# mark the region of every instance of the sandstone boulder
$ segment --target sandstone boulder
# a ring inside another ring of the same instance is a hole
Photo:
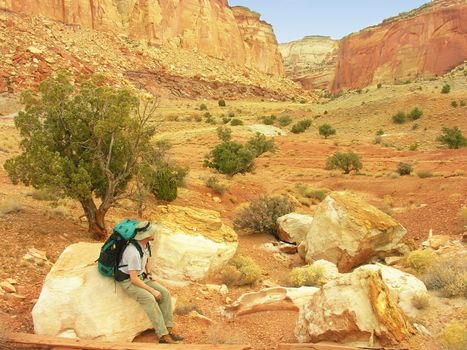
[[[291,243],[296,243],[298,244],[305,240],[307,232],[310,230],[311,225],[313,221],[313,217],[297,213],[290,213],[278,218],[277,222],[278,226],[278,238],[283,241]]]
[[[366,345],[371,337],[374,341],[372,345],[389,345],[396,344],[408,337],[414,331],[407,317],[397,303],[389,289],[386,285],[379,271],[359,269],[351,273],[342,275],[337,279],[328,283],[317,292],[313,294],[307,304],[300,310],[299,317],[295,331],[295,335],[300,342],[311,342],[330,341]]]
[[[151,323],[136,301],[128,297],[112,279],[101,276],[97,270],[95,261],[99,254],[101,243],[77,243],[66,248],[50,271],[45,280],[40,296],[32,311],[32,315],[35,333],[42,335],[109,341],[132,341],[135,336],[148,329],[152,328]]]
[[[170,205],[158,207],[155,213],[151,215],[151,220],[158,223],[163,233],[156,235],[153,247],[154,263],[153,269],[160,277],[176,280],[186,279],[197,280],[203,278],[210,271],[214,271],[224,266],[236,252],[238,241],[237,235],[232,228],[222,223],[219,212]]]
[[[335,263],[341,272],[346,272],[359,265],[367,262],[376,257],[384,257],[392,254],[401,248],[400,240],[406,233],[406,229],[391,217],[353,194],[346,192],[333,192],[322,201],[316,210],[312,224],[306,236],[304,248],[306,252],[305,258],[308,263],[320,259],[324,259]]]

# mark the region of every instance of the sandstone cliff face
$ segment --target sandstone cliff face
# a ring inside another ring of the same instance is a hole
[[[463,62],[467,57],[467,0],[443,0],[435,3],[407,16],[387,21],[376,27],[367,29],[344,38],[341,43],[332,90],[336,92],[345,89],[355,89],[379,82],[395,82],[409,80],[422,76],[442,75]]]
[[[290,77],[294,80],[300,82],[304,88],[309,89],[317,88],[330,89],[335,76],[335,67],[338,51],[338,41],[334,40],[329,37],[321,36],[308,36],[303,39],[280,45],[279,49],[284,59],[286,75]]]
[[[127,35],[131,38],[147,40],[153,44],[171,43],[182,48],[198,50],[203,53],[239,64],[243,64],[271,74],[282,74],[283,68],[275,37],[271,27],[266,23],[259,20],[259,16],[246,9],[241,10],[242,15],[233,15],[239,12],[230,8],[225,0],[58,0],[0,0],[0,8],[16,12],[47,17],[69,24],[79,25],[102,31],[109,31]]]

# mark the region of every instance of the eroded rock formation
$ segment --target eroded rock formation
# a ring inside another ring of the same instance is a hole
[[[0,9],[32,15],[44,16],[71,25],[79,25],[98,30],[123,34],[133,39],[142,39],[156,45],[169,42],[178,47],[197,50],[203,53],[239,64],[244,64],[263,72],[280,75],[283,71],[282,59],[278,51],[276,39],[271,26],[260,20],[259,15],[245,8],[230,8],[225,0],[152,0],[78,0],[74,1],[60,0],[0,0]]]

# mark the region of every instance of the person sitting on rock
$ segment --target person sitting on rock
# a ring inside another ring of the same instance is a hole
[[[138,224],[138,233],[134,236],[135,244],[128,244],[124,249],[116,275],[116,279],[127,294],[139,303],[149,318],[154,328],[159,343],[175,343],[184,339],[172,331],[173,323],[171,295],[167,289],[155,282],[151,272],[150,253],[150,242],[154,240],[154,235],[158,230],[157,226],[147,221],[143,221]],[[139,245],[141,249],[136,246]]]

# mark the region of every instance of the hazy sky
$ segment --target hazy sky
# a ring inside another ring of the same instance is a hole
[[[381,23],[383,19],[394,16],[401,12],[409,11],[431,1],[425,0],[228,0],[230,6],[240,5],[245,6],[262,14],[262,19],[273,25],[277,39],[281,43],[300,39],[308,35],[323,35],[330,36],[335,39],[339,39],[346,35],[375,24]]]

